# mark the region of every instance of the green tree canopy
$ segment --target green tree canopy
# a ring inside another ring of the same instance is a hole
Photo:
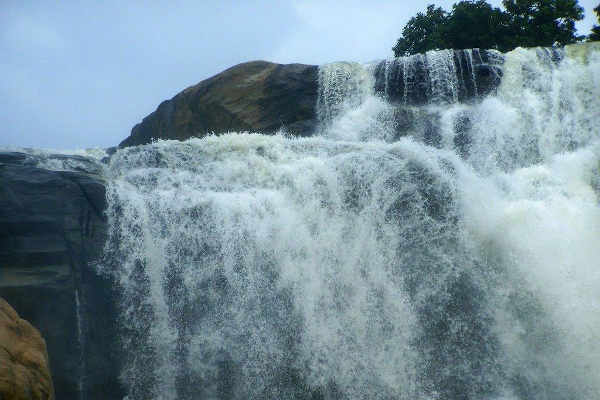
[[[503,39],[507,37],[509,17],[498,8],[494,8],[484,0],[477,0],[475,1],[462,1],[453,5],[452,11],[447,20],[446,29],[446,39],[449,45],[448,48],[460,49],[471,48],[484,48],[488,49],[493,48],[503,51],[507,49],[508,43]]]
[[[600,27],[599,25],[595,25],[592,29],[591,33],[588,37],[588,41],[600,41]],[[596,13],[599,24],[600,22],[600,3],[595,9],[594,7],[594,12]]]
[[[577,0],[502,0],[506,11],[493,7],[484,0],[464,0],[454,4],[450,13],[433,5],[428,5],[426,13],[420,13],[410,19],[393,49],[396,56],[409,55],[435,49],[493,48],[502,51],[507,51],[519,46],[524,47],[562,45],[573,43],[584,37],[576,36],[575,21],[583,19],[583,9],[578,5]]]
[[[433,5],[428,5],[426,13],[419,12],[416,16],[411,18],[407,24],[403,29],[402,34],[393,49],[395,56],[421,53],[438,48],[444,48],[446,45],[444,36],[444,32],[447,22],[448,14],[440,7],[437,8]]]
[[[503,0],[503,4],[510,20],[509,25],[509,31],[511,47],[521,46],[525,47],[563,45],[573,43],[583,38],[576,35],[575,21],[583,20],[583,8],[578,5],[577,0]]]

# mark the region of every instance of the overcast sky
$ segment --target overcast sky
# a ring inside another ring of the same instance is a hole
[[[198,0],[190,1],[26,1],[0,0],[0,147],[13,146],[65,149],[114,146],[128,136],[133,125],[155,109],[161,101],[170,98],[183,89],[238,63],[258,59],[284,63],[296,62],[316,64],[342,60],[365,61],[391,57],[391,49],[409,18],[432,2],[449,10],[454,0],[422,1],[329,1],[325,0],[289,1]],[[586,20],[578,24],[579,33],[587,34],[596,20],[592,10],[599,0],[579,0],[586,12]],[[493,0],[492,4],[500,6],[501,0]]]

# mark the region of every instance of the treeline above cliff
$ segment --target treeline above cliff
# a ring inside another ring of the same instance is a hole
[[[465,0],[454,4],[450,12],[430,4],[424,13],[420,12],[410,19],[393,49],[396,57],[420,53],[437,49],[461,49],[474,48],[495,49],[505,52],[520,47],[550,46],[571,44],[585,39],[585,36],[577,36],[575,22],[583,19],[584,11],[577,0],[503,0],[504,10],[492,6],[484,0]],[[588,40],[598,40],[597,35],[591,34]],[[600,4],[594,11],[600,16]]]

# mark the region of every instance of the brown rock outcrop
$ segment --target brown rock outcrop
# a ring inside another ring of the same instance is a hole
[[[0,298],[0,400],[54,400],[54,390],[50,372],[46,345],[38,330],[28,322],[20,318],[16,312],[4,299]]]
[[[161,103],[157,109],[132,129],[131,135],[119,145],[123,147],[148,143],[155,139],[173,139],[184,140],[191,137],[200,137],[210,133],[216,134],[237,131],[251,131],[269,134],[283,127],[292,135],[307,136],[312,134],[316,124],[316,114],[315,109],[318,91],[318,66],[298,64],[277,64],[264,61],[253,61],[237,65],[184,90],[171,99]]]

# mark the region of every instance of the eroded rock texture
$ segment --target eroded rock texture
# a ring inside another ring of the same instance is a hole
[[[20,318],[16,312],[4,299],[0,298],[0,399],[7,400],[54,400],[54,390],[50,371],[46,344],[39,331],[28,322]]]
[[[295,135],[304,136],[311,134],[316,124],[315,108],[318,89],[318,67],[300,64],[283,65],[262,61],[254,61],[237,65],[184,90],[171,99],[160,104],[156,111],[150,114],[132,129],[131,135],[119,145],[123,147],[148,143],[155,139],[173,139],[184,140],[191,137],[201,137],[210,133],[218,134],[233,131],[259,131],[263,133],[272,133],[282,128]]]

